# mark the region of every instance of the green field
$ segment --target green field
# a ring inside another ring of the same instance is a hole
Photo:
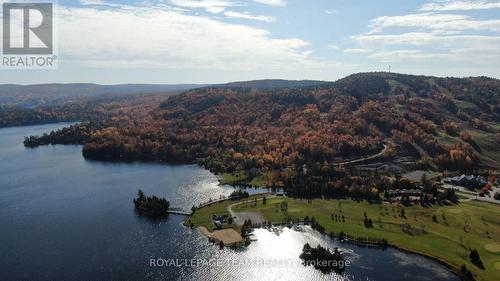
[[[188,219],[187,224],[191,223],[196,226],[203,226],[209,230],[209,231],[213,231],[212,217],[214,214],[219,215],[230,215],[227,211],[227,206],[228,206],[238,201],[227,200],[222,202],[213,204],[209,206],[196,210],[189,220]]]
[[[215,215],[228,215],[229,217],[229,212],[227,211],[227,207],[232,204],[240,202],[244,202],[240,200],[227,200],[222,202],[213,204],[209,206],[197,209],[194,213],[186,223],[187,224],[191,223],[196,226],[202,226],[206,227],[209,231],[213,231],[213,226],[212,217],[215,213]],[[230,227],[237,228],[237,225],[225,225],[225,227]],[[252,200],[256,197],[262,197],[262,194],[257,196],[252,196],[251,199],[246,200]]]
[[[221,175],[220,182],[222,184],[235,185],[245,183],[243,184],[248,184],[253,187],[264,187],[271,186],[272,182],[270,179],[273,174],[268,172],[256,176],[250,179],[248,179],[244,171],[237,171],[232,173],[225,173]]]
[[[497,280],[500,273],[500,206],[492,204],[475,202],[468,202],[450,206],[438,206],[430,208],[425,208],[418,206],[404,207],[405,219],[401,215],[401,207],[387,203],[379,204],[372,204],[347,200],[325,200],[317,199],[309,203],[305,200],[278,197],[268,199],[266,206],[259,201],[256,206],[252,203],[242,203],[232,209],[236,211],[258,211],[274,223],[284,222],[289,217],[302,220],[305,216],[313,217],[329,232],[337,233],[342,232],[355,237],[361,237],[384,238],[392,245],[415,252],[431,256],[444,261],[458,268],[464,264],[471,270],[478,280]],[[207,226],[206,217],[210,218],[212,213],[223,213],[228,205],[235,202],[217,204],[211,207],[201,209],[193,218],[193,223]],[[486,269],[482,270],[471,263],[468,258],[471,249],[477,249]],[[373,223],[373,228],[365,228],[364,223],[364,211]],[[331,214],[344,215],[345,222],[332,221]],[[288,201],[288,211],[282,212],[279,206],[282,201]],[[436,216],[437,222],[433,222],[432,215]],[[405,233],[402,229],[406,223]]]
[[[246,176],[244,172],[242,171],[238,171],[240,172],[226,173],[222,174],[220,181],[221,184],[226,184],[230,185],[238,183],[240,183],[246,180]]]

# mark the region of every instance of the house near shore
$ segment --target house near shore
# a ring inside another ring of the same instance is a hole
[[[445,179],[445,182],[453,185],[460,186],[467,188],[471,190],[482,188],[487,182],[486,181],[483,177],[479,176],[469,175],[462,174],[461,176],[452,177],[448,178]]]
[[[222,229],[223,227],[223,223],[219,221],[213,221],[214,225],[216,229]]]
[[[228,221],[228,216],[226,215],[218,215],[214,214],[212,217],[212,221],[216,229],[222,229],[225,223],[226,224]]]

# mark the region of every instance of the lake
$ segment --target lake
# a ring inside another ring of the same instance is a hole
[[[50,124],[0,129],[0,280],[250,280],[378,280],[382,281],[401,280],[460,280],[454,274],[440,264],[419,256],[400,252],[394,249],[374,249],[339,243],[308,228],[300,232],[285,228],[279,237],[265,229],[257,229],[253,237],[256,241],[246,248],[237,250],[223,249],[211,244],[195,229],[186,228],[182,224],[184,217],[175,215],[160,223],[138,216],[134,211],[132,200],[140,187],[145,193],[166,197],[174,207],[189,211],[191,206],[227,195],[234,189],[228,186],[220,186],[215,175],[196,165],[169,165],[149,163],[107,163],[85,160],[81,153],[81,146],[46,146],[30,149],[23,146],[23,136],[52,131],[68,124]],[[307,242],[314,246],[320,244],[331,249],[338,246],[352,264],[343,276],[326,275],[312,268],[298,265],[301,248]],[[152,260],[168,261],[170,266],[151,266]]]

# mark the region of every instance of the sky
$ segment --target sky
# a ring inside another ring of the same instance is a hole
[[[177,84],[182,83],[216,83],[260,79],[308,79],[333,81],[353,73],[372,71],[387,71],[390,65],[392,72],[427,75],[465,77],[472,76],[487,76],[500,78],[500,0],[461,1],[449,0],[414,1],[410,0],[223,0],[142,0],[136,1],[90,0],[70,1],[58,0],[56,16],[59,67],[55,70],[0,70],[0,83],[32,84],[39,83],[66,83],[87,82],[104,84],[143,83]]]

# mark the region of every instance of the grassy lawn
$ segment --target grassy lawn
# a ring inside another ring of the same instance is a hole
[[[209,231],[213,231],[212,217],[214,214],[219,215],[228,215],[229,217],[229,212],[227,212],[227,206],[228,206],[238,201],[227,200],[222,202],[213,204],[209,206],[196,210],[195,212],[188,221],[192,223],[197,226],[203,226],[209,230]],[[227,227],[232,227],[232,225],[228,225]]]
[[[272,177],[272,173],[269,173],[269,172],[255,177],[251,180],[249,184],[255,187],[265,187],[270,186],[272,185],[272,181],[269,179]]]
[[[190,222],[197,226],[203,226],[209,230],[209,231],[213,231],[214,225],[213,227],[212,216],[215,215],[230,215],[227,209],[228,206],[235,203],[240,203],[248,201],[252,201],[253,203],[254,198],[258,198],[264,195],[255,195],[248,198],[249,199],[239,200],[228,200],[221,202],[212,204],[212,205],[198,209],[195,212],[187,222],[187,224]],[[234,224],[226,225],[225,224],[224,228],[238,228],[238,226]]]
[[[236,171],[238,172],[228,173],[223,173],[220,180],[221,184],[226,184],[230,185],[240,183],[247,183],[254,187],[266,187],[271,185],[272,183],[270,179],[272,175],[271,173],[264,173],[257,176],[253,178],[249,181],[244,171]]]
[[[439,132],[438,130],[437,140],[438,138],[439,142],[450,146],[455,144],[456,143],[465,143],[457,136],[451,136],[449,135],[445,132],[440,130]]]
[[[243,170],[238,172],[230,173],[226,173],[222,174],[221,181],[220,179],[221,184],[225,184],[229,185],[241,182],[246,181],[246,176]]]
[[[498,163],[500,163],[500,147],[495,139],[495,134],[489,133],[474,129],[467,130],[472,136],[474,140],[481,149],[480,153],[478,155],[481,160],[485,163],[490,165],[494,167],[498,167]]]
[[[500,273],[500,206],[481,202],[468,202],[457,205],[428,208],[417,206],[405,208],[405,218],[401,217],[401,207],[388,204],[370,204],[366,202],[357,202],[349,200],[325,200],[317,199],[309,203],[305,200],[286,198],[270,198],[265,206],[259,201],[256,206],[252,203],[247,204],[243,203],[232,209],[236,211],[257,211],[261,213],[268,219],[275,223],[285,221],[288,216],[301,219],[307,216],[314,217],[329,232],[339,233],[341,231],[353,236],[384,238],[391,244],[405,249],[433,256],[458,267],[464,264],[471,270],[478,280],[497,280]],[[470,263],[468,256],[471,249],[477,249],[486,269],[482,270]],[[369,229],[364,226],[364,211],[373,222],[374,227]],[[331,219],[331,214],[344,215],[346,222],[336,222]],[[288,212],[280,211],[279,204],[285,199],[288,203]],[[402,232],[402,224],[410,224],[410,231]],[[432,220],[432,215],[436,215],[437,223]]]

